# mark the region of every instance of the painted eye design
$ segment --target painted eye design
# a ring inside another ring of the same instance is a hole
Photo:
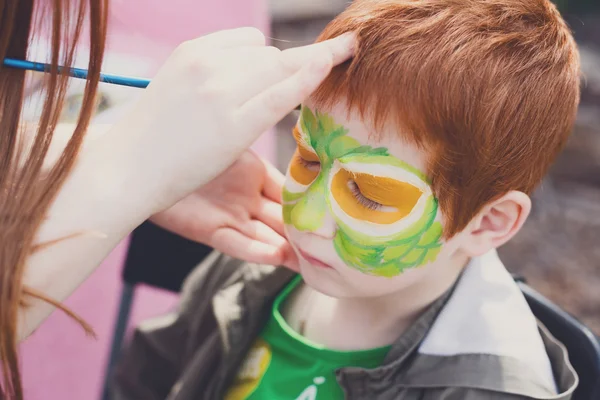
[[[303,166],[303,167],[312,171],[317,171],[317,173],[320,169],[320,162],[318,161],[311,161],[304,159],[300,153],[297,161]]]
[[[377,210],[382,209],[383,205],[377,202],[370,199],[362,194],[358,185],[354,180],[348,180],[347,184],[350,191],[356,199],[358,203],[368,209],[373,210]]]
[[[335,202],[343,213],[356,220],[383,225],[390,225],[400,221],[410,214],[424,193],[421,189],[408,182],[403,182],[392,178],[377,176],[366,173],[351,172],[343,168],[339,168],[334,174],[331,180],[331,194]]]
[[[299,145],[290,163],[289,171],[292,178],[298,183],[305,186],[309,185],[318,177],[320,170],[320,163],[315,154],[313,159],[308,159],[302,154],[303,152]],[[318,160],[314,160],[315,157]]]
[[[305,186],[309,185],[318,177],[320,170],[320,161],[317,155],[302,139],[300,132],[296,126],[293,131],[293,135],[297,145],[297,147],[290,164],[290,176],[298,183]]]

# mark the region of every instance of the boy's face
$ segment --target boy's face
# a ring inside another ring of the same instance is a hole
[[[283,193],[284,213],[287,235],[299,258],[300,270],[307,283],[324,293],[337,297],[367,297],[381,295],[395,291],[424,276],[423,270],[431,270],[428,264],[438,264],[442,258],[448,257],[446,246],[442,246],[442,224],[437,202],[425,175],[425,154],[402,141],[401,136],[391,131],[375,135],[372,130],[355,116],[348,117],[341,106],[331,110],[315,110],[306,102],[294,131],[297,149],[289,165]]]

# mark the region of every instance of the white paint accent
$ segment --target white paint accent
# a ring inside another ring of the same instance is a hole
[[[394,223],[390,224],[378,224],[354,218],[345,213],[335,200],[331,192],[331,186],[334,175],[341,169],[340,163],[335,163],[328,178],[328,194],[330,197],[330,203],[332,211],[335,217],[342,221],[352,229],[358,232],[376,237],[386,237],[400,233],[418,221],[422,216],[426,208],[427,201],[432,192],[429,188],[428,194],[422,195],[409,215]]]
[[[292,193],[302,193],[304,192],[308,189],[308,185],[303,185],[299,183],[288,173],[288,175],[284,185],[285,189]]]
[[[300,119],[296,122],[296,126],[300,134],[303,144],[305,144],[305,148],[315,154],[316,154],[315,150],[312,147],[310,143],[310,137],[307,133],[303,131],[302,124],[300,123]]]
[[[496,251],[491,251],[483,256],[472,260],[467,267],[452,296],[436,320],[429,333],[419,348],[419,352],[423,354],[446,356],[462,354],[489,354],[514,358],[527,365],[540,376],[541,380],[550,388],[557,389],[553,376],[551,365],[538,329],[536,319],[529,307],[521,291],[497,255]]]
[[[350,172],[359,173],[363,173],[375,176],[393,179],[411,184],[421,190],[426,195],[431,194],[431,189],[429,185],[418,176],[411,172],[398,166],[383,164],[352,162],[346,162],[338,161],[339,164],[343,165],[343,168]]]

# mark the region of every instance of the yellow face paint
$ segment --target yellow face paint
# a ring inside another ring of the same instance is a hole
[[[294,180],[302,185],[308,185],[312,183],[317,177],[320,169],[319,164],[305,159],[301,154],[299,148],[297,148],[293,156],[289,166],[289,172],[291,176]]]
[[[363,173],[351,173],[341,168],[332,179],[331,188],[331,194],[342,210],[351,217],[361,220],[378,224],[392,224],[407,216],[412,210],[423,193],[420,189],[408,183],[385,177],[379,177]]]
[[[307,145],[303,140],[300,132],[296,126],[292,133],[297,144],[297,148],[293,156],[289,166],[290,174],[295,181],[302,185],[309,185],[317,178],[320,168],[319,158],[315,152],[307,146]]]

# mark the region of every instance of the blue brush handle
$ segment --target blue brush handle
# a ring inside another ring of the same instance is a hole
[[[111,84],[133,87],[140,88],[145,88],[149,85],[150,80],[142,78],[131,77],[107,74],[100,74],[100,81]],[[6,58],[4,61],[4,66],[13,68],[43,72],[49,72],[52,66],[49,64]],[[88,74],[88,70],[77,68],[71,68],[68,70],[70,76],[81,79],[87,79]],[[59,67],[59,72],[61,68]]]

